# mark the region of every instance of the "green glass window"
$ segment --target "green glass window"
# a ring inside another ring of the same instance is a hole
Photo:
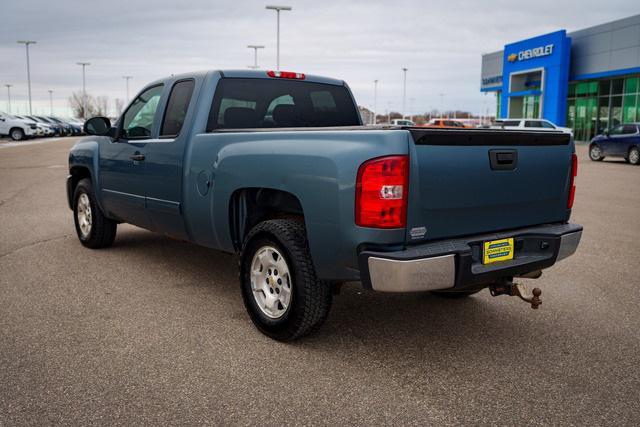
[[[630,77],[625,79],[625,86],[624,90],[625,94],[632,94],[638,92],[638,88],[639,78],[637,77]]]
[[[576,83],[570,83],[568,89],[568,97],[571,98],[575,97],[576,95]]]
[[[597,81],[594,81],[590,82],[586,82],[578,83],[576,89],[576,95],[579,96],[587,96],[594,95],[597,93],[598,89],[598,83]]]
[[[636,94],[630,95],[625,95],[623,101],[623,122],[632,122],[636,121]]]
[[[497,107],[496,108],[496,118],[500,118],[501,116],[501,91],[497,91],[496,94]]]

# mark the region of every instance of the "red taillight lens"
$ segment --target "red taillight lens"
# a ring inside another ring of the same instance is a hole
[[[377,228],[400,228],[406,226],[406,221],[408,190],[408,183],[409,161],[407,155],[399,155],[372,159],[362,164],[358,171],[356,185],[355,221],[358,226]]]
[[[574,152],[572,155],[571,170],[570,181],[569,194],[567,204],[567,209],[572,209],[575,197],[576,188],[575,183],[575,179],[577,175],[577,171],[578,165],[577,156]]]
[[[275,78],[296,79],[304,80],[305,79],[305,75],[306,74],[287,71],[267,71],[267,76]]]

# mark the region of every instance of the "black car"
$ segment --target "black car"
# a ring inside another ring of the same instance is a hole
[[[605,130],[602,135],[598,135],[591,140],[589,148],[589,156],[592,161],[600,161],[607,157],[616,157],[623,158],[629,163],[635,165],[640,164],[640,123],[627,123],[616,126],[609,131]]]

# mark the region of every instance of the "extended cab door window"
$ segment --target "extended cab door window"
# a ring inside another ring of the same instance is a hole
[[[194,80],[188,80],[175,83],[170,94],[163,121],[160,134],[160,138],[169,138],[178,136],[180,132],[184,122],[192,95],[194,87]]]
[[[150,88],[143,92],[136,98],[128,109],[123,115],[121,137],[128,140],[133,139],[146,139],[150,138],[153,124],[155,116],[163,89],[163,85],[159,85]]]

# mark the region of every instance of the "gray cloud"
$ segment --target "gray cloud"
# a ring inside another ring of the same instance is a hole
[[[480,111],[484,103],[493,108],[494,99],[479,92],[480,54],[501,49],[505,43],[565,28],[571,31],[638,13],[636,2],[616,0],[587,5],[584,1],[539,1],[535,3],[511,0],[428,2],[402,0],[391,2],[326,0],[322,2],[285,0],[294,10],[281,13],[281,68],[341,78],[350,84],[359,103],[366,106],[373,105],[373,79],[379,79],[378,111],[402,109],[402,66],[408,67],[408,105],[415,113],[440,107],[439,93],[445,93],[445,107]],[[24,109],[27,91],[24,47],[15,43],[21,38],[39,41],[31,50],[33,101],[37,111],[48,111],[48,89],[55,90],[55,107],[59,113],[67,109],[66,99],[71,92],[81,88],[81,70],[76,61],[88,61],[93,64],[87,68],[87,91],[95,95],[106,95],[112,99],[125,97],[125,83],[121,76],[132,75],[131,88],[132,93],[151,80],[170,74],[210,68],[244,68],[254,60],[246,44],[259,43],[267,46],[258,56],[261,68],[275,68],[275,13],[264,9],[266,1],[223,2],[212,0],[177,1],[139,0],[101,2],[90,0],[69,0],[58,2],[47,0],[11,0],[2,7],[3,24],[0,28],[0,84],[13,83],[12,98]],[[5,109],[6,91],[0,91],[0,110]]]

